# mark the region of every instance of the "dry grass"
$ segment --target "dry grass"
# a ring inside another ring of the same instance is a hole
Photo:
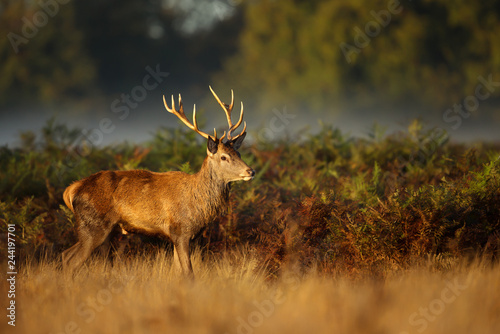
[[[305,273],[291,270],[277,280],[268,278],[263,264],[246,249],[226,253],[222,258],[207,258],[202,261],[200,251],[194,254],[193,263],[197,277],[196,281],[188,282],[177,278],[170,269],[171,258],[163,254],[132,258],[113,266],[103,259],[93,258],[73,281],[62,274],[55,261],[24,265],[18,276],[16,298],[18,309],[16,332],[22,333],[293,333],[500,333],[500,268],[476,261],[471,265],[448,263],[449,269],[435,271],[437,259],[433,259],[428,266],[390,275],[385,280],[361,279],[355,281],[338,274],[336,278],[320,276],[314,268]],[[13,330],[4,319],[0,325],[0,331]],[[7,284],[2,280],[2,296]]]

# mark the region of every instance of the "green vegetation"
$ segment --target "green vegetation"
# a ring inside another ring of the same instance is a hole
[[[383,277],[388,271],[404,269],[432,255],[450,259],[480,252],[496,258],[500,244],[500,146],[492,144],[465,145],[446,142],[444,134],[426,130],[415,120],[407,132],[386,136],[376,127],[369,139],[351,138],[328,126],[300,141],[285,141],[249,144],[241,149],[244,160],[257,171],[256,178],[250,182],[233,184],[229,211],[206,230],[196,241],[206,255],[246,245],[266,264],[270,275],[277,275],[283,265],[297,262],[304,266],[317,265],[321,272],[368,273]],[[104,169],[131,169],[142,168],[162,172],[172,170],[197,171],[205,156],[205,144],[198,141],[195,134],[183,129],[160,129],[150,141],[141,146],[122,144],[99,148],[74,145],[79,129],[70,129],[52,120],[43,128],[40,140],[32,133],[22,134],[23,145],[18,149],[0,148],[0,231],[5,233],[8,222],[16,224],[20,251],[24,257],[47,252],[53,257],[76,241],[72,215],[62,202],[62,193],[70,183]],[[137,236],[126,251],[131,255],[140,251],[155,252],[169,243],[160,239]]]

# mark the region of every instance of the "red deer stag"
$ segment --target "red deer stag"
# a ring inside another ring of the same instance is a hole
[[[175,109],[174,99],[172,95],[172,108],[168,107],[164,97],[165,108],[180,119],[188,127],[207,139],[207,155],[199,171],[194,174],[188,174],[178,171],[160,173],[141,170],[119,171],[102,171],[75,182],[66,189],[63,196],[66,204],[74,213],[78,230],[78,242],[62,253],[63,267],[72,273],[81,266],[95,248],[103,243],[114,228],[121,228],[123,233],[136,232],[166,236],[173,242],[175,266],[186,276],[194,277],[189,252],[190,241],[209,223],[215,219],[227,207],[230,188],[229,182],[242,180],[247,181],[252,179],[256,173],[241,158],[238,150],[246,135],[246,121],[241,133],[233,137],[233,132],[241,125],[243,117],[243,103],[241,103],[241,111],[239,121],[233,125],[231,115],[234,103],[234,95],[231,89],[231,105],[224,104],[210,87],[213,95],[223,109],[229,126],[225,142],[226,131],[219,139],[215,130],[213,136],[198,130],[195,105],[193,109],[193,124],[188,120],[183,110],[182,98],[179,94],[179,110]]]

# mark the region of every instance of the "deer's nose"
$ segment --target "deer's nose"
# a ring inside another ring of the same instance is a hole
[[[253,169],[249,168],[247,171],[247,173],[250,175],[248,176],[254,177],[255,175],[255,171]]]

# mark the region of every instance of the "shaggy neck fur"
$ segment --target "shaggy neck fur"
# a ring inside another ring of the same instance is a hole
[[[221,214],[228,204],[230,185],[221,178],[212,167],[209,162],[208,156],[204,161],[202,166],[199,172],[195,174],[195,178],[198,180],[192,190],[193,199],[195,199],[195,203],[198,203],[197,208],[197,216],[203,220],[198,223],[208,224]]]

